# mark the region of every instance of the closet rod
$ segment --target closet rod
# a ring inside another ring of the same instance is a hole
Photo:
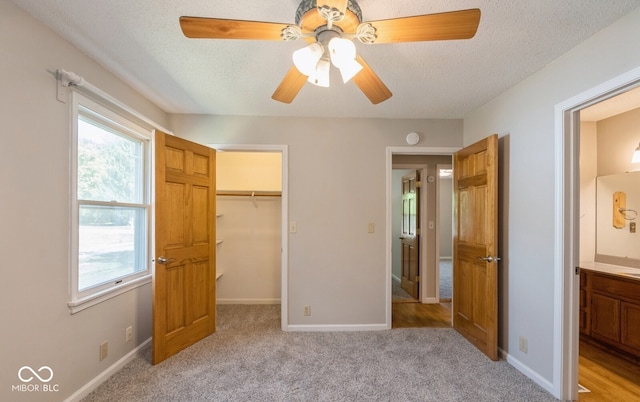
[[[222,196],[240,196],[271,197],[280,197],[282,192],[274,191],[217,191],[215,195]]]

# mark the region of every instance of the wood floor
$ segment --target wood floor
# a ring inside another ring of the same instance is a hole
[[[431,304],[424,304],[416,302],[394,302],[392,305],[392,328],[426,327],[437,328],[451,327],[451,303]]]
[[[579,393],[579,401],[587,402],[598,401],[640,401],[640,365],[613,355],[587,342],[581,341],[579,347],[579,383],[592,392]]]
[[[612,355],[588,343],[580,341],[579,372],[579,383],[592,392],[579,393],[579,402],[599,402],[640,401],[640,366],[629,361]],[[431,304],[425,304],[404,301],[392,303],[392,328],[427,327],[438,328],[451,327],[451,303]]]

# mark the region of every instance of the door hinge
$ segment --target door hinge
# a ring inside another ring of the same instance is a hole
[[[422,229],[418,228],[416,230],[416,235],[419,236],[421,235],[421,230]]]
[[[576,266],[575,269],[575,275],[579,275],[580,273],[580,267]]]
[[[415,278],[415,282],[420,282],[420,276],[416,276]]]
[[[421,181],[416,181],[415,186],[417,188],[421,188]]]

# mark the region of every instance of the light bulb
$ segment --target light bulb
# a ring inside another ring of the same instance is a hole
[[[640,163],[640,144],[636,149],[633,154],[631,163]]]

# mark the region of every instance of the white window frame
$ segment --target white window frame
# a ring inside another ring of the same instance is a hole
[[[71,106],[71,191],[70,195],[71,203],[70,269],[69,276],[70,299],[68,306],[72,314],[80,311],[126,292],[137,287],[151,282],[152,237],[151,188],[151,167],[152,129],[146,129],[127,118],[116,112],[117,107],[110,108],[87,97],[77,92],[73,92]],[[88,116],[97,121],[103,120],[107,125],[128,136],[143,141],[143,197],[142,204],[89,202],[78,200],[77,193],[78,149],[78,118],[82,115]],[[115,281],[105,283],[82,290],[78,290],[79,282],[79,210],[82,205],[106,205],[143,207],[145,211],[145,228],[146,233],[144,241],[145,270],[119,278]]]

